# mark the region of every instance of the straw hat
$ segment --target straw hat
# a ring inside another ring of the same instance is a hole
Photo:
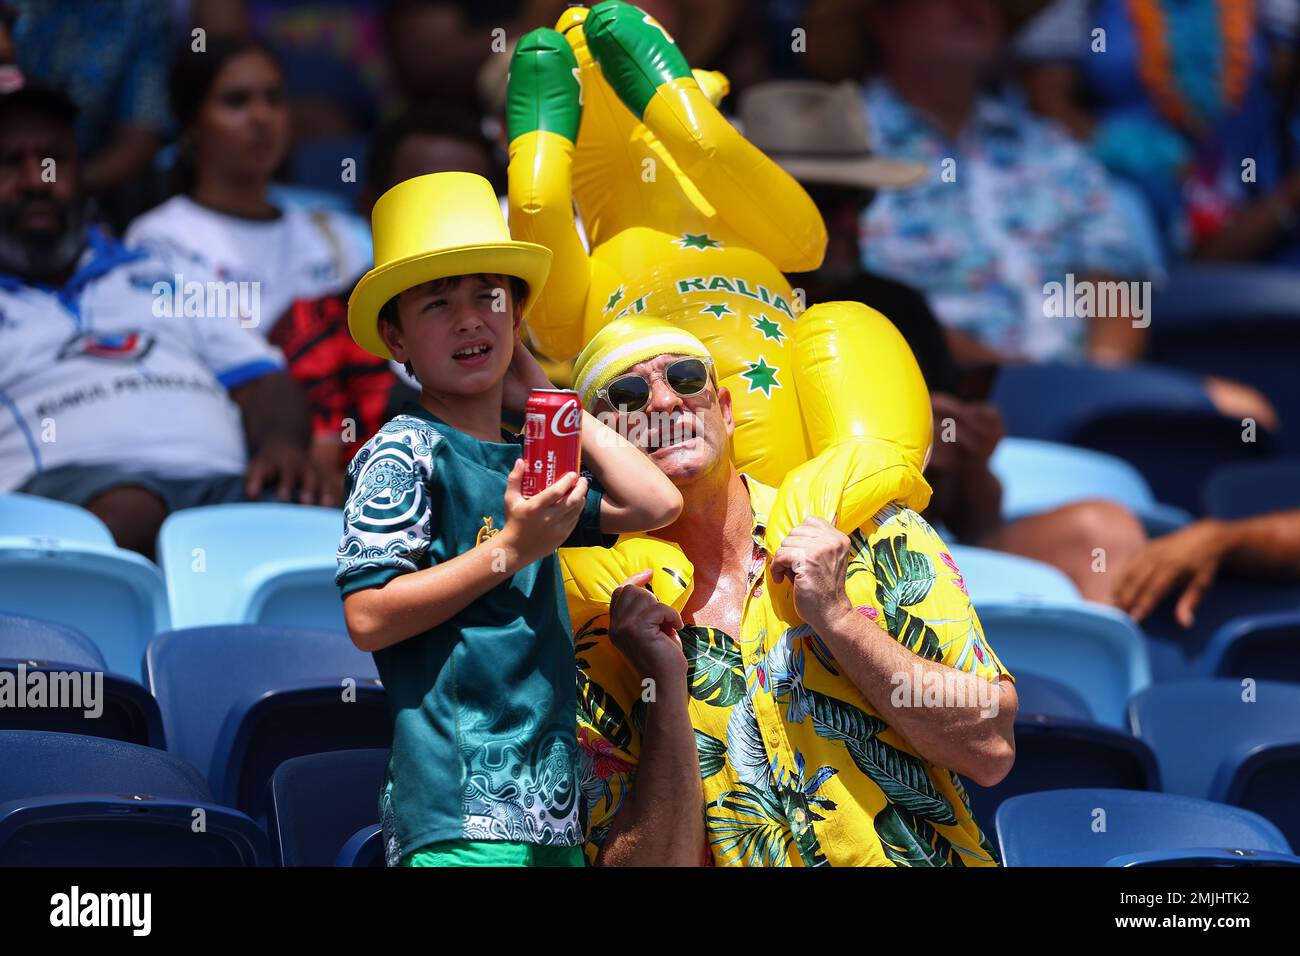
[[[869,188],[910,186],[920,180],[927,172],[926,165],[878,156],[872,150],[871,139],[857,85],[847,81],[837,84],[798,80],[769,82],[752,86],[741,98],[738,115],[745,137],[800,182],[854,186]]]

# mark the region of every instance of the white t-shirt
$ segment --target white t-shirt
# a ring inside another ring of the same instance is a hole
[[[185,282],[203,282],[197,263],[124,247],[94,230],[75,275],[59,291],[0,274],[0,492],[12,491],[37,472],[69,464],[110,464],[129,470],[180,478],[244,472],[246,451],[240,413],[226,390],[284,367],[281,353],[230,316],[173,317],[175,275],[183,275]]]
[[[342,212],[320,208],[309,210],[286,204],[277,218],[263,221],[230,216],[207,208],[181,194],[140,215],[131,224],[124,235],[127,246],[171,247],[204,261],[216,274],[217,280],[255,283],[257,308],[252,325],[264,338],[294,300],[345,291],[370,267],[371,249],[358,241],[358,231]]]

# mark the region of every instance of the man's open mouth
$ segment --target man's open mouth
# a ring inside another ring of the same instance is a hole
[[[652,452],[685,444],[692,440],[695,436],[688,431],[679,431],[675,433],[667,433],[655,432],[645,435],[641,443],[642,449],[647,452]]]

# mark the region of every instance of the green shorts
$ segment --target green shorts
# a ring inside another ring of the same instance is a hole
[[[400,865],[406,867],[584,867],[585,861],[582,846],[548,846],[516,842],[453,840],[426,845],[403,858]]]

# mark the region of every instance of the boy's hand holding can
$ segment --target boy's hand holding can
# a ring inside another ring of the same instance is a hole
[[[562,475],[556,482],[527,498],[522,495],[522,483],[525,471],[525,460],[521,459],[515,463],[508,478],[505,496],[506,525],[494,543],[507,547],[518,558],[518,567],[511,567],[511,572],[544,557],[560,547],[573,531],[582,513],[588,488],[588,480],[571,471]]]

